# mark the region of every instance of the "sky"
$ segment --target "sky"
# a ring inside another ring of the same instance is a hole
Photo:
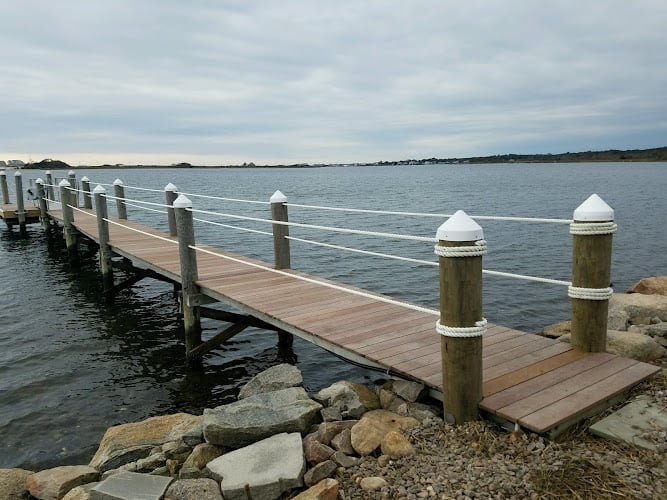
[[[41,160],[45,158],[64,160],[72,165],[193,163],[199,165],[375,162],[389,160],[649,148],[667,145],[667,2],[663,0],[600,0],[543,2],[532,0],[300,0],[57,0],[0,0],[0,159]]]

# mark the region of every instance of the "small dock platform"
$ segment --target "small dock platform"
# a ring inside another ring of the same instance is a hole
[[[19,217],[17,204],[0,204],[0,218],[6,223],[9,228],[19,224]],[[30,224],[39,222],[40,212],[39,207],[34,207],[30,206],[25,208],[25,219],[27,224]]]

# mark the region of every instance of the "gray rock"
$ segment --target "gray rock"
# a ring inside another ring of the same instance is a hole
[[[207,478],[201,479],[184,479],[176,481],[170,485],[165,494],[164,500],[223,500],[219,484],[215,481]]]
[[[667,350],[656,342],[649,336],[638,333],[623,331],[607,330],[607,352],[635,360],[646,362],[653,361],[662,357],[667,353]],[[570,342],[570,335],[564,335],[558,339],[565,342]]]
[[[28,498],[28,492],[26,486],[26,478],[34,472],[17,468],[13,468],[11,469],[0,469],[0,491],[8,499],[21,499]]]
[[[194,448],[183,464],[183,469],[192,468],[203,469],[207,463],[222,455],[224,450],[220,447],[206,443],[201,443]]]
[[[172,480],[172,478],[165,477],[147,474],[143,474],[123,471],[113,475],[98,484],[90,490],[90,500],[161,500]]]
[[[305,468],[305,459],[303,453],[301,435],[297,433],[282,433],[270,437],[246,447],[225,454],[209,463],[206,468],[211,477],[221,482],[222,493],[225,500],[246,500],[246,488],[250,494],[250,498],[273,499],[278,498],[285,492],[293,488],[297,488],[303,486],[303,476]]]
[[[662,321],[667,321],[667,296],[661,295],[646,295],[638,293],[630,294],[614,294],[609,302],[608,323],[608,329],[624,331],[631,324],[649,324],[653,322],[653,318],[658,317]]]
[[[78,486],[95,481],[99,478],[99,472],[94,468],[87,466],[63,466],[45,470],[29,475],[26,479],[25,484],[27,489],[33,497],[43,500],[57,499],[61,498],[72,489]]]
[[[212,409],[204,409],[204,437],[209,444],[223,445],[230,448],[238,448],[255,442],[272,435],[283,432],[294,432],[305,433],[318,417],[322,406],[309,398],[304,389],[299,387],[295,387],[267,393],[251,396],[240,401]]]
[[[422,422],[431,419],[439,419],[440,410],[439,409],[429,405],[421,403],[414,402],[412,403],[402,403],[397,409],[396,413],[402,416],[408,416],[413,417]]]
[[[667,322],[658,322],[660,323],[655,323],[643,325],[633,325],[628,328],[628,331],[648,335],[654,338],[667,338]]]
[[[339,421],[343,419],[340,409],[335,407],[326,407],[321,410],[321,416],[323,421],[328,422],[335,421]]]
[[[331,477],[336,471],[338,466],[333,460],[328,460],[315,465],[312,469],[308,470],[304,476],[304,482],[306,486],[310,487],[316,484],[322,480]]]
[[[320,391],[315,395],[315,399],[327,407],[333,406],[339,409],[343,417],[357,419],[367,411],[380,408],[380,402],[378,396],[367,387],[362,384],[349,381],[340,381]]]
[[[292,365],[286,364],[279,364],[268,369],[260,373],[250,380],[240,391],[238,397],[239,400],[252,396],[292,387],[302,386],[303,382],[302,374],[298,368]]]
[[[93,483],[89,483],[84,485],[78,486],[69,491],[61,500],[90,500],[90,490],[99,483],[95,482]]]
[[[392,389],[394,393],[405,401],[413,403],[417,401],[427,393],[424,384],[406,380],[393,380]]]
[[[348,468],[357,465],[360,461],[355,457],[350,456],[340,451],[336,451],[331,457],[331,458],[337,465],[341,467]]]

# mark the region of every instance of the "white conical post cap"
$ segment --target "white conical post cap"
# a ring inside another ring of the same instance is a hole
[[[69,176],[73,176],[76,175],[75,172],[76,171],[70,170],[68,173]]]
[[[44,184],[44,182],[41,178],[37,178],[35,181],[36,184]]]
[[[287,202],[287,198],[280,190],[276,190],[270,199],[270,203],[285,203]]]
[[[52,172],[50,170],[46,170],[48,171],[45,171],[45,175],[51,175]]]
[[[164,191],[176,192],[177,191],[177,187],[173,184],[170,182],[165,186]]]
[[[123,184],[122,180],[121,180],[117,178],[117,179],[114,180],[113,185],[118,185],[122,186]]]
[[[70,187],[70,184],[68,180],[67,179],[62,179],[58,185],[60,187]]]
[[[0,176],[5,176],[6,178],[6,173],[3,169],[1,172],[0,170]]]
[[[436,234],[436,238],[440,241],[478,241],[484,238],[482,228],[469,216],[464,211],[459,210],[439,227]]]
[[[105,188],[101,185],[98,184],[94,189],[93,192],[93,194],[102,194],[106,193],[106,192]]]
[[[81,178],[81,181],[84,182],[88,182],[91,180],[86,176],[85,176]]]
[[[614,210],[596,194],[592,194],[589,198],[580,205],[574,212],[573,219],[576,221],[584,221],[605,222],[614,220]]]
[[[181,194],[176,199],[173,204],[174,209],[175,208],[192,208],[192,202],[185,196]]]
[[[23,174],[19,171],[16,171],[14,174],[15,177],[21,177],[22,175]]]

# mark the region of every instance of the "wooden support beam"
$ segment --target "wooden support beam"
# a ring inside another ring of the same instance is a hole
[[[105,295],[111,297],[123,290],[129,288],[146,277],[142,275],[134,275],[120,283],[113,285],[109,288],[104,290]]]
[[[203,306],[200,306],[200,316],[211,319],[233,323],[238,322],[245,318],[250,318],[251,320],[250,326],[267,330],[275,331],[279,331],[279,328],[254,317],[231,312],[212,308]]]
[[[247,316],[240,321],[224,329],[210,339],[187,352],[186,356],[189,362],[200,358],[204,355],[252,325],[253,317]]]

